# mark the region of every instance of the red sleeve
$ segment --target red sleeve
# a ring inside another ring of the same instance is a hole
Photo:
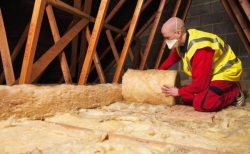
[[[211,82],[212,70],[212,66],[214,51],[209,47],[205,47],[207,48],[204,48],[197,50],[191,60],[192,72],[192,83],[189,85],[185,87],[180,88],[178,92],[180,96],[186,95],[191,93],[196,94],[206,89],[209,84],[210,80]]]
[[[163,70],[167,69],[173,65],[174,64],[181,60],[181,58],[178,53],[176,49],[172,50],[172,51],[168,57],[161,65],[158,69],[159,70]]]

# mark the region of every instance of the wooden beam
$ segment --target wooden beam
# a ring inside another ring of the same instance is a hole
[[[235,16],[239,23],[247,38],[250,43],[250,30],[248,25],[245,21],[244,18],[241,13],[235,2],[236,1],[229,0],[228,2]],[[248,22],[249,24],[249,21]]]
[[[1,9],[0,10],[0,50],[2,61],[5,76],[6,84],[9,85],[13,85],[13,84],[15,80],[12,64],[10,54],[9,47],[8,45],[6,33],[3,19]]]
[[[132,64],[132,69],[138,69],[139,63],[139,61],[142,59],[140,58],[141,44],[140,39],[139,39],[136,41],[134,58]]]
[[[156,62],[154,68],[157,69],[159,67],[161,59],[162,59],[163,53],[165,49],[166,45],[165,39],[163,39],[161,46],[159,51],[158,56],[156,60]],[[181,0],[177,0],[175,6],[174,11],[173,9],[172,17],[175,17],[177,14],[180,8]]]
[[[105,23],[109,23],[109,22],[121,7],[125,2],[127,0],[120,0],[117,4],[109,14],[106,18],[105,21]]]
[[[250,20],[250,5],[248,0],[239,0],[240,4],[241,4],[242,8],[243,9],[245,13],[248,18],[249,22]]]
[[[64,11],[72,14],[81,18],[84,18],[94,23],[95,23],[97,19],[91,16],[86,13],[79,10],[67,4],[62,2],[63,1],[53,0],[47,0],[49,4],[55,7]],[[120,30],[120,29],[106,23],[103,23],[103,27],[104,27],[111,30],[116,32],[124,36],[125,36],[128,34],[124,31]]]
[[[85,54],[86,54],[87,46],[86,31],[88,26],[87,26],[82,30],[81,37],[80,52],[79,57],[78,70],[78,74],[77,78],[78,76],[77,80],[79,80],[79,79],[81,72],[84,60]],[[91,12],[92,4],[92,0],[85,0],[85,2],[83,10],[85,13],[90,14]]]
[[[162,11],[163,11],[166,1],[167,0],[161,0],[161,1],[158,8],[157,13],[155,17],[154,23],[153,23],[151,31],[147,42],[146,45],[144,52],[139,68],[139,70],[143,70],[144,67],[147,60],[148,55],[152,45],[154,37],[155,37],[155,33],[159,23],[161,15],[162,15]]]
[[[192,0],[188,0],[186,3],[185,8],[183,12],[182,18],[181,18],[184,22],[185,20],[190,7]]]
[[[250,44],[245,35],[243,32],[243,31],[239,25],[237,20],[227,1],[223,0],[221,0],[222,4],[225,9],[225,10],[227,13],[237,32],[244,46],[247,51],[249,56],[250,56]]]
[[[105,83],[106,83],[106,81],[103,71],[100,61],[98,57],[98,55],[96,49],[94,49],[94,53],[93,57],[95,66],[99,77],[100,81],[102,84]],[[89,28],[85,29],[87,30],[86,34],[87,38],[87,40],[90,44],[91,35],[91,33],[89,29]]]
[[[77,50],[78,42],[78,36],[77,34],[73,40],[72,39],[71,46],[72,44],[71,49],[71,54],[70,69],[71,75],[74,79],[76,73],[76,69],[77,57],[77,52],[78,48]],[[81,10],[81,0],[74,0],[74,8],[79,9],[77,10]],[[79,17],[75,16],[73,18],[73,25],[75,25],[80,19]]]
[[[119,54],[115,45],[115,42],[110,31],[111,30],[107,30],[105,31],[110,45],[112,51],[116,62],[117,64],[119,61]]]
[[[34,6],[31,21],[28,36],[25,51],[24,55],[23,60],[21,71],[20,79],[19,80],[19,84],[30,83],[31,72],[35,54],[37,44],[41,26],[42,21],[46,3],[46,0],[36,0]]]
[[[105,32],[107,36],[108,40],[110,44],[111,49],[113,52],[115,59],[117,62],[118,64],[119,58],[119,54],[116,48],[115,43],[113,39],[112,35],[109,29],[108,28]],[[113,17],[121,7],[124,3],[127,0],[120,0],[112,10],[109,14],[104,21],[106,23],[108,23]],[[90,73],[94,68],[94,67],[93,65],[90,69]],[[97,82],[99,78],[95,79],[94,83],[96,83]],[[105,72],[104,73],[105,75]]]
[[[53,60],[56,56],[61,53],[61,52],[76,35],[87,25],[89,21],[85,19],[82,19],[65,34],[64,34],[60,40],[59,40],[45,53],[35,62],[32,68],[31,80],[30,81],[31,83],[36,80],[36,79],[46,68]]]
[[[100,56],[101,61],[102,60],[106,54],[110,51],[111,47],[109,45],[102,53]],[[153,0],[148,0],[143,4],[142,9],[143,12],[144,10],[152,1]],[[131,20],[123,27],[123,29],[121,30],[126,31],[127,31],[127,30],[129,27]],[[115,43],[116,42],[119,40],[122,35],[120,34],[118,34],[114,39]],[[136,37],[138,37],[137,35]]]
[[[14,62],[16,58],[19,53],[19,52],[26,40],[28,35],[28,33],[30,22],[26,25],[26,26],[22,34],[21,35],[21,36],[16,45],[12,53],[11,54],[11,59],[12,63]],[[2,72],[0,78],[0,83],[1,85],[4,80],[5,78],[4,72]]]
[[[183,145],[170,143],[160,141],[145,139],[136,137],[126,136],[128,135],[123,135],[111,133],[107,133],[107,136],[103,139],[110,140],[123,140],[140,142],[140,143],[151,146],[162,148],[166,147],[168,145],[174,146],[188,151],[196,151],[200,153],[207,154],[227,154],[229,153],[223,152],[221,152],[214,150],[205,149],[197,147]],[[51,123],[57,125],[59,125],[63,127],[68,129],[84,131],[92,133],[96,132],[95,131],[95,130],[88,128],[76,126],[66,124],[62,123],[46,121],[44,122]]]
[[[60,40],[61,37],[60,36],[59,32],[55,18],[52,7],[50,6],[52,5],[48,5],[46,8],[48,18],[52,33],[53,37],[55,43]],[[63,77],[64,75],[64,80],[66,84],[72,84],[72,80],[69,68],[67,61],[66,56],[63,50],[58,56],[60,63],[62,71]]]
[[[104,20],[109,3],[109,0],[102,0],[100,4],[98,13],[97,15],[97,19],[94,26],[92,34],[90,40],[89,44],[85,58],[81,73],[78,83],[80,85],[86,84],[87,80],[91,65],[93,57],[94,50],[96,49],[96,46],[101,32],[104,21]]]
[[[138,0],[135,10],[135,11],[131,20],[130,27],[128,31],[128,34],[125,41],[121,54],[118,65],[117,66],[113,80],[113,83],[118,83],[121,73],[122,68],[124,64],[127,53],[131,43],[136,26],[139,18],[142,6],[144,0]]]

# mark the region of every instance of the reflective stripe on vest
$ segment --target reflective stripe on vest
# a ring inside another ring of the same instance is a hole
[[[192,75],[191,70],[192,72],[192,67],[190,61],[197,50],[203,48],[207,47],[211,47],[215,52],[214,52],[212,73],[211,80],[223,80],[234,81],[238,81],[242,72],[242,70],[241,61],[237,58],[229,45],[225,44],[223,40],[217,36],[217,35],[201,31],[195,29],[191,29],[187,31],[189,32],[189,34],[187,51],[183,57],[182,56],[183,62],[183,68],[185,73],[190,76]]]

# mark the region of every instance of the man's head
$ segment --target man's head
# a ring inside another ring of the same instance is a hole
[[[174,17],[172,17],[164,23],[162,27],[161,32],[164,38],[165,39],[169,49],[171,49],[180,45],[183,46],[185,42],[185,38],[186,32],[185,28],[184,23],[180,18]]]

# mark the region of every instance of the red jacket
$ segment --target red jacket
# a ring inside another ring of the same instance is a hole
[[[180,96],[182,96],[188,94],[196,94],[204,90],[209,84],[211,80],[212,68],[213,57],[214,51],[209,47],[205,47],[207,48],[203,48],[196,51],[190,62],[191,62],[192,70],[192,82],[190,85],[180,88],[178,92]],[[158,69],[161,70],[167,69],[173,65],[181,60],[181,58],[177,52],[178,51],[174,49],[169,56],[161,65]]]

